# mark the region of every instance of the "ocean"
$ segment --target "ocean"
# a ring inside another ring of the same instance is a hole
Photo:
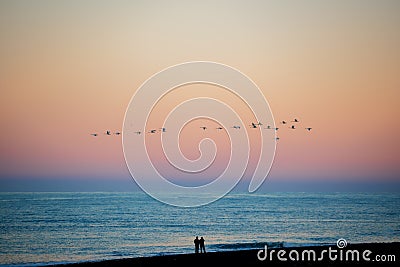
[[[387,242],[400,241],[400,195],[395,193],[379,194],[365,193],[232,193],[213,203],[199,208],[177,208],[158,202],[142,192],[120,193],[99,192],[83,193],[0,193],[0,265],[33,265],[76,262],[194,252],[193,241],[195,236],[204,236],[207,251],[215,251],[260,248],[267,244],[271,247],[334,244],[340,238],[346,239],[348,243]]]

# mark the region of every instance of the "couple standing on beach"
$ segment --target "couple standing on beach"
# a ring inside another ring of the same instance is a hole
[[[199,247],[200,249],[200,253],[206,253],[204,242],[204,238],[202,236],[199,240],[197,235],[195,239],[194,238],[195,249],[195,253],[199,253]]]

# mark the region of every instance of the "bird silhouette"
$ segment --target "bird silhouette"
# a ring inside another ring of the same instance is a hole
[[[251,122],[250,127],[251,128],[256,128],[261,127],[262,123],[258,121],[257,123]],[[113,133],[109,130],[107,130],[104,134],[109,136],[113,134],[117,135],[121,135],[123,133],[119,131]],[[267,125],[265,129],[272,129],[276,131],[278,131],[278,127],[273,128],[271,125]],[[150,129],[147,133],[153,134],[157,132],[159,132],[155,129]],[[241,129],[241,126],[237,125],[233,125],[233,126],[229,128],[237,129]],[[295,123],[299,123],[300,122],[297,118],[293,118],[295,119],[289,122]],[[159,129],[159,131],[164,133],[167,132],[165,127]],[[288,128],[291,129],[297,129],[294,123]],[[97,133],[92,133],[89,135],[96,137],[100,134]],[[215,129],[219,130],[223,130],[224,128],[220,126],[215,128]],[[205,126],[198,127],[204,130],[202,131],[204,131],[208,128]],[[284,120],[283,120],[279,123],[283,124],[287,124],[288,122]],[[140,135],[142,133],[141,131],[137,131],[133,133]],[[314,128],[308,127],[305,128],[308,131],[310,131]],[[281,138],[277,137],[274,139],[278,140]]]
[[[280,128],[276,127],[277,128],[271,128],[271,126],[266,126],[268,127],[264,129],[272,129],[276,131]]]

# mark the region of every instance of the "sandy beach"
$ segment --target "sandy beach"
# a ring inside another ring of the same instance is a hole
[[[280,248],[273,251],[269,249],[265,260],[258,259],[257,254],[262,258],[266,255],[259,250],[246,250],[222,252],[212,252],[204,254],[183,254],[149,257],[131,258],[93,262],[89,262],[61,265],[56,266],[66,266],[70,267],[75,266],[203,266],[207,267],[212,266],[293,266],[351,266],[355,265],[360,266],[396,266],[396,261],[400,261],[400,243],[379,243],[357,244],[348,244],[345,248],[339,249],[336,245],[328,246],[316,246],[302,247]],[[315,251],[316,258],[313,261],[312,253],[309,251]],[[277,254],[278,254],[287,261],[282,261],[278,259]],[[293,260],[298,254],[300,260]],[[359,260],[357,260],[357,254],[353,251],[358,251]],[[331,258],[329,256],[329,247],[331,250]],[[304,255],[304,259],[302,261],[302,255]],[[337,257],[335,261],[331,259]]]

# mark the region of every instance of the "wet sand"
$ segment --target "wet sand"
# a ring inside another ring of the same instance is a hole
[[[257,256],[259,249],[255,250],[243,250],[223,252],[211,252],[204,254],[182,254],[148,257],[129,258],[114,260],[109,260],[94,262],[88,262],[60,265],[56,265],[69,267],[78,266],[177,266],[200,266],[204,267],[217,266],[315,266],[397,266],[400,261],[400,242],[395,243],[379,243],[357,244],[348,244],[344,249],[338,249],[337,245],[325,246],[278,248],[274,249],[271,261],[271,250],[273,249],[268,248],[267,258],[263,261],[259,260]],[[281,258],[286,258],[288,261],[280,261],[277,256],[278,250],[282,250],[286,252],[280,252]],[[356,256],[354,253],[354,259],[351,251],[355,250],[359,251],[359,261],[356,260]],[[310,249],[316,252],[316,259],[314,262],[312,254],[308,257]],[[329,256],[329,247],[333,250],[337,250],[330,253],[332,257],[337,256],[337,260],[332,260]],[[299,255],[299,261],[289,259],[289,254],[295,259],[297,254],[293,250],[297,251]],[[367,251],[365,255],[370,261],[363,260],[363,253],[367,250],[371,251],[370,255]],[[265,257],[264,252],[259,253],[260,257]],[[342,260],[340,260],[340,251],[342,251]],[[346,262],[346,252],[349,256]],[[318,260],[323,254],[322,260]],[[323,249],[327,251],[322,254]],[[301,259],[304,253],[304,260]],[[381,261],[378,261],[377,254],[378,256]]]

